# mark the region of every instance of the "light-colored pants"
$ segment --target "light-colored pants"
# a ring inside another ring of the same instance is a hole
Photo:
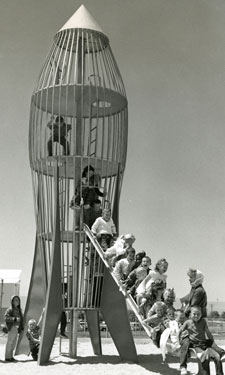
[[[5,351],[5,359],[9,359],[13,358],[13,352],[15,348],[17,340],[18,330],[19,329],[15,326],[12,326],[11,330],[8,332],[8,336]]]

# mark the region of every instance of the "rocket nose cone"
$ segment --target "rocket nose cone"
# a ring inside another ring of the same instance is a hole
[[[100,32],[104,34],[105,34],[101,28],[92,16],[87,10],[84,5],[81,5],[78,9],[64,25],[59,31],[61,31],[67,29],[75,29],[79,28],[84,29],[89,29]]]

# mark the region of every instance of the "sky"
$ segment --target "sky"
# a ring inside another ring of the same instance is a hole
[[[109,38],[111,47],[123,78],[128,98],[129,116],[128,155],[120,202],[120,233],[133,232],[136,238],[135,246],[136,252],[144,250],[151,257],[153,266],[159,258],[164,257],[168,260],[168,287],[174,287],[177,297],[187,294],[190,288],[186,272],[189,267],[199,268],[205,276],[204,285],[210,301],[224,301],[225,231],[225,55],[225,2],[221,0],[56,0],[0,0],[0,66],[1,70],[0,101],[1,124],[0,131],[0,169],[1,173],[0,194],[1,203],[0,226],[0,268],[22,269],[21,294],[26,295],[29,284],[35,244],[35,222],[31,176],[28,154],[28,137],[30,100],[37,78],[53,42],[53,37],[78,8],[83,3]]]

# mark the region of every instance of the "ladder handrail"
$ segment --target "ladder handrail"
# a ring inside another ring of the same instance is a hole
[[[104,252],[101,247],[97,240],[93,235],[89,227],[85,224],[83,224],[83,228],[86,235],[87,235],[94,247],[104,264],[109,271],[112,277],[118,286],[120,291],[124,296],[126,299],[132,310],[135,314],[139,322],[142,326],[149,337],[151,337],[151,333],[149,328],[144,324],[141,316],[139,313],[138,308],[135,301],[133,299],[126,291],[121,283],[116,278],[112,268],[108,263],[106,259],[105,258]]]

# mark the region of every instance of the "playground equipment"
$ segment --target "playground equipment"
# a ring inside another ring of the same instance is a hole
[[[25,326],[30,318],[38,319],[44,306],[45,310],[42,331],[42,338],[39,352],[38,365],[48,362],[62,312],[65,311],[70,322],[69,355],[74,358],[77,354],[78,315],[81,310],[85,312],[94,354],[102,354],[99,324],[99,312],[101,312],[114,342],[122,359],[136,361],[137,357],[136,350],[128,318],[126,302],[122,291],[112,275],[104,259],[102,250],[94,239],[85,223],[90,219],[91,208],[83,200],[84,189],[102,197],[102,207],[111,205],[113,218],[118,231],[119,223],[119,202],[126,159],[127,145],[127,99],[122,79],[110,47],[108,38],[85,8],[81,6],[55,36],[53,45],[47,57],[34,90],[31,101],[29,136],[29,152],[33,183],[36,223],[36,241],[32,272],[25,313]],[[17,354],[28,352],[26,336],[21,335],[17,348]],[[71,206],[70,202],[73,195],[75,203]],[[131,307],[136,308],[129,296]],[[92,168],[92,180],[89,172]]]

